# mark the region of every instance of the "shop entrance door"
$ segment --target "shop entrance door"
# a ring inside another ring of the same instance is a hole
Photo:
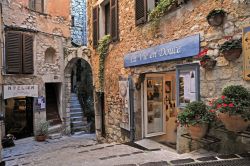
[[[146,75],[146,76],[144,84],[144,106],[145,110],[144,115],[145,137],[149,137],[161,135],[165,134],[165,114],[164,107],[165,109],[164,98],[164,91],[165,87],[164,82],[164,75],[160,74],[148,74],[150,75]]]

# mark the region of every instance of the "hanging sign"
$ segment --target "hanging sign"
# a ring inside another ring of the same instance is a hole
[[[243,48],[242,46],[243,50],[243,78],[246,80],[250,80],[250,26],[248,27],[243,28],[243,35],[242,40]]]
[[[139,66],[140,65],[148,64],[152,63],[165,61],[179,59],[190,57],[197,55],[200,51],[200,38],[199,34],[191,36],[185,38],[160,45],[143,50],[131,53],[125,55],[124,64],[125,67]]]
[[[38,85],[4,85],[4,99],[6,99],[16,97],[22,96],[33,97],[38,97]]]
[[[122,120],[120,124],[120,127],[126,130],[130,131],[130,111],[129,94],[129,81],[127,80],[123,80],[119,81],[119,92],[120,96],[122,99]]]

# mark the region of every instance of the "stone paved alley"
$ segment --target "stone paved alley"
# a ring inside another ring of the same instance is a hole
[[[95,140],[95,135],[78,135],[80,136],[64,137],[60,139],[53,140],[49,140],[45,142],[37,142],[32,139],[34,138],[28,138],[20,140],[15,141],[15,147],[8,148],[4,149],[3,154],[3,160],[5,160],[7,166],[24,165],[49,166],[104,166],[121,165],[128,164],[139,165],[151,162],[158,162],[162,161],[162,165],[167,162],[170,163],[171,160],[184,159],[195,159],[206,156],[216,155],[215,153],[202,150],[187,154],[178,154],[173,150],[169,149],[150,151],[141,150],[127,145],[121,144],[98,144]],[[153,164],[150,166],[158,166],[160,165]]]

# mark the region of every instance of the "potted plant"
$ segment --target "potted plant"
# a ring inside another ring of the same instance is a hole
[[[41,142],[41,141],[45,141],[47,137],[48,133],[48,128],[49,124],[47,121],[45,122],[38,123],[40,124],[37,126],[38,128],[36,132],[35,140]]]
[[[228,61],[232,61],[235,60],[240,57],[242,50],[242,43],[241,39],[237,39],[235,40],[231,40],[227,41],[220,46],[220,51],[223,55]]]
[[[208,17],[206,17],[209,24],[209,25],[214,26],[219,26],[223,23],[225,15],[226,15],[226,12],[222,9],[215,9],[211,11],[210,12],[207,16]]]
[[[215,99],[210,103],[211,107],[211,111],[216,111],[220,120],[221,120],[227,130],[235,132],[240,132],[246,130],[249,125],[250,115],[250,94],[248,90],[242,86],[240,85],[232,85],[225,88],[224,89],[220,98]]]
[[[177,118],[180,125],[186,127],[192,139],[198,140],[204,137],[206,134],[208,128],[208,124],[214,120],[215,114],[214,112],[209,112],[205,103],[201,101],[195,101],[188,104],[187,105],[183,111],[179,113]]]
[[[211,70],[214,68],[217,62],[217,61],[210,57],[211,56],[205,55],[200,59],[200,64],[204,69]]]

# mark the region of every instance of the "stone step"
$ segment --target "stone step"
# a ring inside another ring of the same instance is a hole
[[[72,113],[77,112],[83,112],[81,108],[70,108],[70,112]]]
[[[75,93],[71,93],[71,96],[77,96],[77,94]]]
[[[70,117],[78,117],[83,116],[83,112],[70,112]]]
[[[72,122],[72,126],[75,127],[82,126],[86,126],[88,123],[82,121],[78,121],[76,124],[76,120],[75,122]]]
[[[86,131],[87,130],[87,126],[73,126],[72,129],[74,132],[81,131]]]
[[[62,138],[62,134],[60,133],[56,133],[52,134],[49,134],[49,139],[53,139],[51,140],[55,139],[59,139]]]
[[[62,127],[62,125],[61,124],[57,124],[59,125],[49,126],[48,131],[49,134],[60,133],[61,133]]]
[[[79,104],[70,104],[70,108],[81,108],[81,105]]]

